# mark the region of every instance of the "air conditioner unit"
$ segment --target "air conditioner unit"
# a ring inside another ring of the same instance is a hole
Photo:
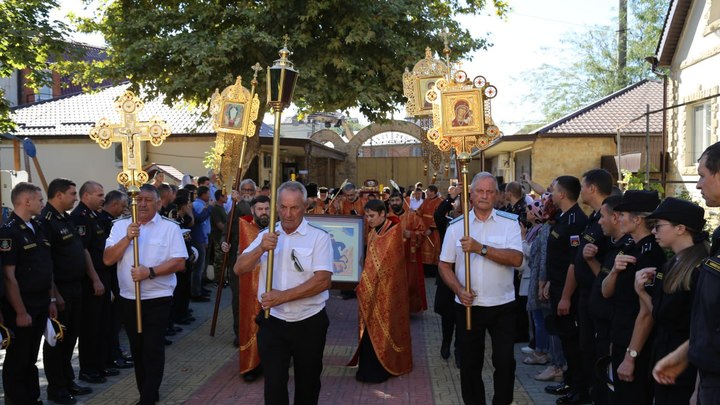
[[[13,188],[19,183],[28,181],[28,173],[25,171],[19,171],[17,172],[9,170],[2,170],[0,173],[0,183],[2,188],[0,194],[1,204],[3,208],[8,208],[12,209],[11,193]]]

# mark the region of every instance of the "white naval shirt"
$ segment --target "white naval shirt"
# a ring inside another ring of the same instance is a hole
[[[513,267],[498,264],[476,253],[470,253],[471,289],[477,293],[472,305],[486,307],[502,305],[513,301],[515,297],[513,281],[514,277]],[[517,220],[510,218],[518,216],[493,210],[487,220],[483,221],[477,219],[473,209],[469,213],[470,237],[487,246],[496,248],[516,250],[522,254],[522,242],[520,226]],[[447,263],[455,263],[455,273],[461,285],[465,286],[465,258],[460,241],[464,234],[463,220],[461,216],[449,225],[443,242],[440,260]],[[460,303],[456,295],[455,302]]]
[[[280,233],[274,255],[273,281],[272,288],[279,290],[287,290],[295,287],[309,280],[316,271],[323,271],[332,272],[333,255],[330,235],[325,231],[310,225],[304,218],[301,223],[295,231],[290,234],[285,233],[280,223],[276,223],[276,230]],[[270,314],[275,317],[290,322],[300,321],[316,314],[325,307],[325,303],[329,297],[329,292],[326,290],[316,295],[281,304],[270,309]],[[259,301],[266,288],[267,251],[261,257],[261,267],[259,277],[257,297]],[[259,233],[257,237],[243,252],[250,252],[260,244],[263,235],[267,233],[268,228]],[[293,250],[304,271],[298,271],[292,259]]]
[[[140,233],[137,241],[139,245],[139,263],[148,267],[157,266],[173,258],[188,258],[187,251],[179,225],[173,221],[156,214],[149,222],[140,226]],[[140,282],[141,300],[172,296],[177,282],[175,273],[165,275],[159,275],[152,279],[145,279]],[[120,296],[127,299],[135,299],[135,287],[130,271],[134,262],[133,249],[133,239],[117,264],[117,272],[120,290]],[[106,241],[106,249],[122,240],[127,234],[127,228],[133,220],[129,217],[116,220]]]

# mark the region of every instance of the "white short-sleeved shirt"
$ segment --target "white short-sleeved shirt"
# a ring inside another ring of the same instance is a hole
[[[140,232],[138,240],[139,246],[139,264],[149,267],[157,266],[173,258],[188,258],[187,251],[179,225],[173,221],[156,214],[149,222],[140,226]],[[152,279],[145,279],[140,282],[141,300],[172,296],[176,283],[175,273],[167,275],[159,275]],[[117,272],[120,290],[120,296],[127,299],[135,299],[135,288],[130,271],[134,261],[132,241],[117,264]],[[127,235],[127,228],[133,220],[129,217],[115,221],[106,242],[106,249],[116,244]]]
[[[272,289],[287,290],[302,284],[311,278],[315,272],[320,271],[332,272],[332,266],[333,256],[330,236],[326,231],[313,227],[304,218],[298,228],[291,234],[286,234],[280,223],[276,223],[276,230],[280,233],[274,255],[273,280]],[[272,308],[270,312],[272,316],[290,322],[300,321],[318,313],[325,307],[325,303],[329,297],[329,292],[325,290],[317,295],[300,299],[282,304]],[[267,251],[261,257],[261,266],[258,285],[258,301],[266,289]],[[269,231],[265,229],[259,233],[258,237],[246,248],[244,252],[252,251],[261,243],[262,236]],[[292,259],[293,250],[304,271],[298,271]]]
[[[477,293],[472,305],[485,307],[501,305],[511,302],[515,299],[513,280],[513,267],[498,264],[475,253],[470,253],[471,288]],[[477,220],[473,209],[469,213],[470,236],[479,242],[490,247],[516,250],[522,254],[522,241],[520,227],[515,215],[498,211],[494,209],[486,221]],[[449,225],[443,242],[440,260],[449,263],[455,263],[455,273],[460,283],[465,286],[465,258],[460,241],[464,234],[463,220],[459,218]],[[461,303],[456,295],[455,302]]]

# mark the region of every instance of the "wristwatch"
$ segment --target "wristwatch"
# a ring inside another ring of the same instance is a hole
[[[486,245],[482,244],[481,250],[480,251],[480,255],[482,256],[486,256],[488,254],[488,250]]]
[[[156,276],[156,274],[153,267],[149,267],[149,279],[154,279]]]
[[[630,356],[630,357],[634,359],[637,358],[638,354],[638,352],[629,348],[627,348],[626,351]]]

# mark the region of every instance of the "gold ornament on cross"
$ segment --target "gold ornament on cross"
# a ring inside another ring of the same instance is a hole
[[[170,128],[161,118],[154,116],[147,122],[138,121],[137,114],[144,109],[144,102],[131,91],[127,91],[115,101],[115,108],[121,116],[121,123],[111,123],[109,119],[103,117],[91,130],[89,135],[102,149],[109,149],[113,143],[122,143],[123,169],[117,176],[117,182],[129,189],[134,186],[138,187],[148,181],[148,174],[142,170],[142,157],[140,150],[143,142],[148,140],[152,146],[160,146],[170,134]]]

